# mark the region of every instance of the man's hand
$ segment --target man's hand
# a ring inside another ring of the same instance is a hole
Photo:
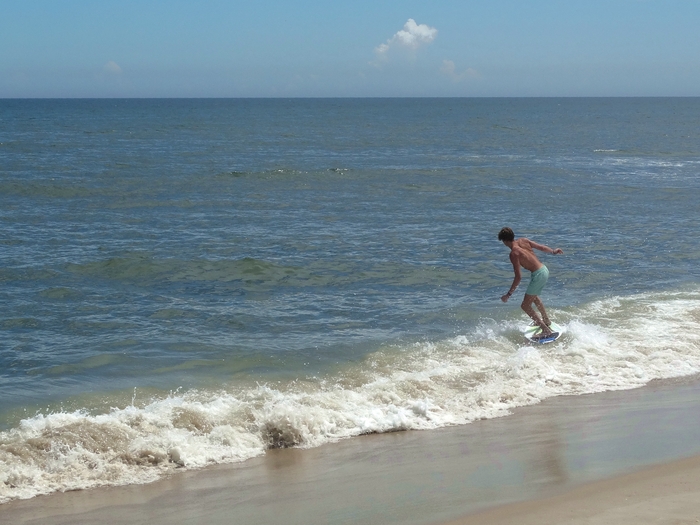
[[[552,253],[556,255],[556,254],[560,254],[563,255],[564,253],[562,249],[558,248],[554,250],[553,251]]]
[[[507,294],[506,294],[501,297],[502,302],[506,303],[508,300],[510,296]]]

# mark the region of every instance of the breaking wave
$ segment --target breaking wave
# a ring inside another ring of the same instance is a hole
[[[0,502],[54,492],[102,486],[152,482],[179,469],[201,468],[212,464],[243,461],[273,448],[290,447],[308,448],[358,435],[414,429],[431,429],[507,415],[513,408],[533,404],[552,396],[573,395],[639,387],[652,380],[700,373],[700,291],[680,293],[661,293],[600,300],[575,309],[556,312],[557,321],[567,329],[558,343],[540,346],[525,345],[519,320],[504,325],[484,318],[475,332],[438,342],[388,346],[369,355],[363,362],[340,367],[325,376],[264,384],[231,384],[220,390],[192,390],[95,413],[84,410],[35,415],[0,435]]]

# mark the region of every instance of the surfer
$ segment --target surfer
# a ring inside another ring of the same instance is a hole
[[[521,307],[536,324],[542,329],[541,337],[546,337],[553,333],[550,327],[551,323],[546,312],[544,305],[539,297],[548,279],[549,272],[546,266],[542,264],[534,253],[534,249],[553,254],[564,254],[560,248],[553,249],[525,238],[516,239],[513,230],[506,226],[499,231],[498,239],[511,249],[510,260],[513,265],[515,277],[509,291],[500,298],[506,303],[521,282],[521,266],[531,272],[530,282],[524,296]],[[533,308],[533,302],[541,314],[541,319]]]

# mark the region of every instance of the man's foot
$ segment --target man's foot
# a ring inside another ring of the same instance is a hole
[[[540,331],[542,332],[536,336],[539,338],[546,338],[552,335],[554,332],[547,326],[546,328],[540,327],[542,331]]]

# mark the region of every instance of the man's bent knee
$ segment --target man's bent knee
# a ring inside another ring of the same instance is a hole
[[[532,304],[537,298],[537,296],[531,295],[526,294],[523,299],[522,303],[521,304],[521,308],[524,310],[531,308]]]

